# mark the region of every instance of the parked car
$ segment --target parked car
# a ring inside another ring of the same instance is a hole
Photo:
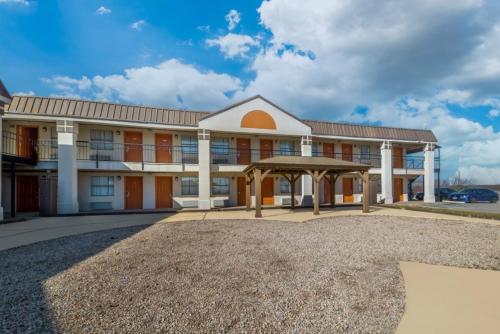
[[[449,194],[453,193],[456,191],[450,188],[440,188],[439,191],[439,195],[438,196],[438,191],[436,188],[435,191],[435,195],[437,200],[448,199]],[[424,192],[418,192],[417,194],[416,192],[415,199],[418,200],[423,200],[424,196]]]
[[[448,195],[448,200],[455,201],[462,201],[468,203],[481,202],[485,202],[496,203],[499,199],[499,195],[494,191],[488,189],[476,188],[471,188],[469,189],[464,189],[458,192],[454,192]]]

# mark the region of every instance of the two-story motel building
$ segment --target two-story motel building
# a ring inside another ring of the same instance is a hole
[[[419,175],[424,177],[425,201],[434,202],[435,173],[440,168],[435,162],[436,137],[431,131],[302,120],[260,96],[253,97],[214,113],[158,108],[62,98],[26,96],[15,96],[10,99],[7,93],[3,100],[5,107],[1,118],[2,140],[2,207],[6,214],[14,212],[35,212],[52,207],[53,213],[66,214],[104,210],[108,211],[194,208],[205,209],[245,205],[245,179],[242,171],[251,162],[279,155],[323,156],[369,164],[371,202],[380,201],[387,203],[408,200],[408,187]],[[262,181],[262,204],[279,206],[291,204],[290,185],[281,175],[269,175]],[[354,203],[362,201],[361,178],[355,174],[345,174],[337,179],[335,185],[335,203]],[[308,204],[312,189],[310,176],[303,176],[295,186],[295,201],[299,204]],[[331,195],[329,182],[322,182],[319,191],[321,203],[330,203]],[[255,203],[254,189],[250,200]]]

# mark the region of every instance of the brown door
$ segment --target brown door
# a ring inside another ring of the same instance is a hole
[[[125,176],[125,209],[143,209],[143,181],[141,176]]]
[[[268,139],[261,139],[260,142],[260,159],[264,159],[272,157],[273,145],[273,141]]]
[[[334,144],[332,143],[324,143],[323,146],[323,153],[325,157],[335,158],[334,151]]]
[[[18,175],[16,178],[16,206],[18,212],[30,212],[39,211],[39,189],[38,176],[34,176]]]
[[[261,186],[262,194],[262,204],[265,205],[274,205],[274,179],[271,177],[266,177],[262,182],[262,188]]]
[[[156,176],[155,184],[156,200],[156,208],[173,208],[173,201],[172,176]]]
[[[403,201],[404,197],[403,196],[403,179],[401,178],[393,178],[393,201],[396,202]]]
[[[344,177],[346,178],[343,178],[343,203],[352,203],[354,202],[353,191],[353,178],[348,177]]]
[[[237,180],[237,204],[238,206],[242,206],[246,205],[246,182],[245,177],[238,177]]]
[[[172,134],[164,134],[156,133],[155,136],[155,147],[156,163],[172,163]]]
[[[237,138],[237,164],[240,165],[246,165],[250,164],[251,160],[250,139],[242,138]]]
[[[403,149],[400,147],[394,147],[392,148],[393,152],[393,167],[396,168],[403,168]]]
[[[350,144],[342,144],[342,160],[351,161],[352,161],[352,145]]]
[[[36,145],[38,138],[38,128],[21,126],[18,125],[16,129],[17,145],[17,150],[16,154],[22,157],[36,159]]]
[[[327,180],[325,176],[323,179],[324,184],[323,199],[323,203],[330,203],[331,198],[330,189],[330,184],[328,180]]]
[[[140,132],[125,131],[124,133],[125,153],[125,157],[124,161],[129,162],[142,162],[142,133]]]

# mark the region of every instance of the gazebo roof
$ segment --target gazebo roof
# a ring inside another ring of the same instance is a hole
[[[292,156],[278,156],[260,160],[252,163],[242,171],[246,174],[256,168],[261,169],[271,169],[276,172],[280,172],[284,173],[289,172],[294,172],[308,170],[318,170],[316,169],[347,172],[352,171],[367,171],[370,167],[369,165],[325,157]]]

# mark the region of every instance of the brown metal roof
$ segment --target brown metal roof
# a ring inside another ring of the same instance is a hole
[[[5,105],[5,111],[10,113],[25,114],[35,114],[45,116],[68,117],[89,119],[136,122],[154,124],[189,126],[196,127],[200,120],[216,113],[159,108],[119,104],[106,102],[50,97],[24,96],[14,96],[10,105]],[[346,137],[371,138],[378,139],[438,142],[431,130],[409,129],[351,124],[306,120],[301,120],[276,106],[276,107],[311,127],[313,135],[322,135]],[[244,100],[248,101],[255,98],[261,98],[273,105],[271,102],[259,96]],[[221,112],[229,108],[224,108]]]
[[[272,169],[273,172],[280,172],[284,173],[289,172],[296,172],[300,171],[303,172],[307,169],[312,170],[322,169],[323,170],[327,169],[332,170],[345,172],[358,171],[365,171],[369,169],[369,165],[336,159],[325,157],[292,156],[291,156],[278,156],[260,160],[253,163],[246,167],[243,172],[247,173],[256,168],[263,169]]]
[[[105,120],[134,122],[188,126],[197,126],[199,120],[210,113],[202,112],[170,109],[118,104],[114,103],[72,99],[65,98],[27,96],[14,96],[11,103],[5,107],[5,111],[10,113],[25,114],[34,114],[44,116],[53,116]]]
[[[406,140],[413,141],[438,142],[432,131],[428,130],[402,128],[374,126],[350,124],[305,120],[304,122],[312,127],[312,133],[318,135],[323,135],[349,137],[370,138],[375,138],[391,140]]]

